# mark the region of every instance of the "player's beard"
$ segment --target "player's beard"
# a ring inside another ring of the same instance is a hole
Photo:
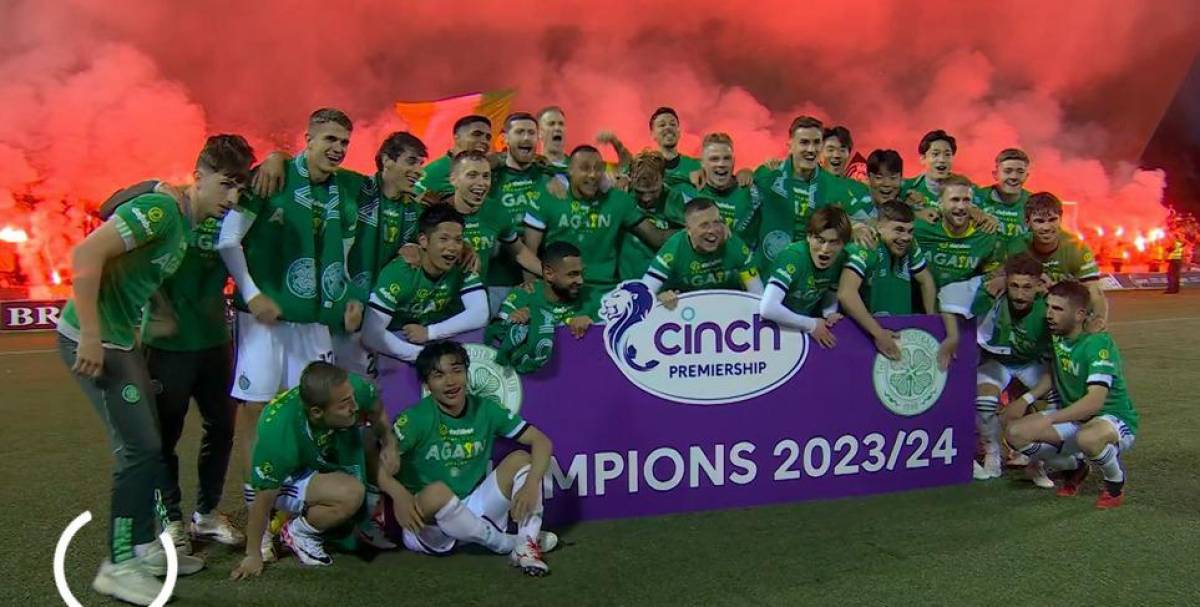
[[[573,301],[577,299],[579,290],[575,289],[574,293],[568,288],[564,288],[552,283],[548,283],[551,289],[560,301]]]

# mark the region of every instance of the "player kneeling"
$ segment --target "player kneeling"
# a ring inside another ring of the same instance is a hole
[[[353,528],[359,521],[367,494],[366,479],[378,470],[394,470],[395,445],[372,383],[331,364],[318,361],[305,366],[297,386],[268,403],[260,418],[252,459],[250,486],[255,490],[247,521],[246,557],[230,576],[235,579],[259,575],[263,570],[265,533],[272,507],[292,515],[281,531],[282,540],[304,565],[323,566],[333,562],[324,548],[324,535],[347,547],[354,547]],[[369,421],[374,435],[381,444],[378,450],[364,442],[363,422]]]
[[[416,370],[429,395],[400,414],[393,423],[399,456],[397,480],[380,476],[380,488],[393,499],[393,514],[402,529],[404,545],[412,551],[437,555],[449,554],[458,542],[479,544],[498,554],[510,554],[511,563],[533,577],[550,572],[541,555],[557,546],[558,536],[542,530],[542,480],[549,464],[552,446],[546,435],[495,401],[467,393],[469,356],[461,344],[451,341],[435,341],[426,345],[415,361]],[[513,451],[488,472],[494,438],[501,435],[531,449]],[[507,534],[509,516],[517,522],[517,535]]]
[[[1063,470],[1065,475],[1057,494],[1066,497],[1076,495],[1088,472],[1086,463],[1082,464],[1076,456],[1081,453],[1103,471],[1104,486],[1095,505],[1102,509],[1119,507],[1123,500],[1124,473],[1119,460],[1120,453],[1132,447],[1140,418],[1127,393],[1120,354],[1110,335],[1105,332],[1087,332],[1082,329],[1088,317],[1089,290],[1078,282],[1066,281],[1053,285],[1047,298],[1047,322],[1052,335],[1053,352],[1052,369],[1053,385],[1061,398],[1064,408],[1022,418],[1008,427],[1009,443],[1032,459],[1045,461],[1049,468]],[[1048,375],[1025,397],[1026,403],[1045,395],[1052,385]]]

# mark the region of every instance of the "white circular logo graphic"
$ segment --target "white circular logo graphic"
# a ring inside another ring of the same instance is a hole
[[[363,271],[353,277],[352,282],[361,289],[370,289],[370,285],[371,277],[369,272]]]
[[[947,374],[937,367],[938,340],[931,334],[923,330],[910,328],[901,330],[897,341],[901,351],[901,360],[893,361],[880,354],[876,355],[872,375],[875,391],[881,403],[889,410],[901,416],[916,416],[930,409],[940,397],[947,380]]]
[[[791,237],[787,232],[776,230],[768,233],[763,240],[763,251],[768,260],[772,260],[788,246],[791,244]]]
[[[322,273],[322,287],[327,298],[336,300],[341,298],[347,289],[345,277],[344,267],[341,262],[336,262],[326,267]]]
[[[295,260],[289,265],[286,276],[286,285],[288,289],[294,296],[305,299],[315,298],[317,289],[315,263],[314,258],[304,257]]]
[[[476,396],[488,398],[497,401],[512,413],[519,414],[523,398],[523,392],[520,377],[513,369],[496,363],[497,351],[489,346],[478,344],[464,344],[470,359],[468,386],[468,392]],[[429,391],[422,386],[422,396],[428,395]]]

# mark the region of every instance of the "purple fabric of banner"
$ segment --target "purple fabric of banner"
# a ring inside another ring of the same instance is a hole
[[[702,405],[672,402],[643,390],[628,379],[607,352],[602,327],[594,327],[579,341],[560,327],[552,361],[540,372],[522,377],[523,397],[520,414],[554,440],[555,454],[546,483],[546,521],[552,525],[584,520],[653,515],[891,492],[969,482],[975,449],[974,406],[977,361],[973,323],[963,323],[959,349],[940,395],[928,409],[913,415],[901,415],[883,405],[874,379],[876,352],[872,342],[851,320],[836,325],[837,348],[825,351],[810,340],[800,369],[770,391],[740,402]],[[391,416],[419,399],[420,387],[410,366],[402,365],[386,370],[382,380],[384,404]],[[888,329],[921,329],[939,340],[945,335],[940,318],[932,316],[880,318]],[[479,341],[479,333],[462,337],[463,342]],[[785,332],[784,339],[803,339],[799,334]]]

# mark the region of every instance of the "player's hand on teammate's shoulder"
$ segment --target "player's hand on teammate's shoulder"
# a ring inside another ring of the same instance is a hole
[[[278,305],[269,297],[262,293],[260,293],[246,303],[251,312],[259,322],[270,325],[275,323],[281,315],[281,311]]]
[[[688,176],[689,183],[697,190],[704,189],[706,182],[704,175],[703,170],[696,170],[689,173]]]
[[[413,323],[403,326],[402,330],[405,336],[405,339],[411,343],[419,345],[426,343],[428,340],[428,328],[422,325]]]
[[[621,191],[628,191],[630,183],[630,179],[628,175],[624,173],[619,173],[614,175],[611,186]]]
[[[1107,327],[1105,319],[1098,316],[1091,316],[1085,323],[1084,327],[1085,331],[1093,333],[1105,331]]]
[[[523,307],[509,314],[508,321],[513,324],[528,324],[530,317],[530,312],[528,307]]]
[[[361,325],[363,317],[364,306],[360,301],[354,300],[350,300],[346,305],[344,316],[344,328],[349,333],[353,333],[357,331]]]
[[[995,234],[999,232],[1001,225],[999,221],[989,213],[983,211],[977,207],[972,206],[977,226],[981,231],[987,234]]]
[[[986,280],[985,287],[990,296],[997,297],[1006,290],[1006,278],[1003,272],[1001,272]]]
[[[754,174],[752,170],[744,168],[735,172],[735,178],[738,186],[743,188],[751,186],[753,183]]]
[[[658,294],[658,301],[668,310],[673,310],[677,307],[679,299],[679,295],[677,291],[671,290],[667,290]]]
[[[822,348],[828,349],[836,346],[836,338],[830,330],[830,323],[825,319],[819,319],[811,334],[812,336]]]
[[[784,165],[784,161],[782,158],[769,158],[764,160],[762,164],[769,170],[777,170]]]
[[[927,223],[936,223],[939,219],[939,213],[937,209],[933,208],[919,208],[914,210],[914,214],[916,218]]]
[[[873,339],[877,350],[887,358],[898,361],[901,359],[901,351],[897,342],[897,335],[891,331],[886,329]]]
[[[263,161],[254,171],[251,187],[254,194],[261,198],[268,198],[281,190],[285,181],[287,155],[278,151],[274,151],[266,157]]]
[[[398,253],[398,257],[402,259],[411,266],[416,267],[420,267],[420,246],[414,243],[409,243],[400,247]]]
[[[471,272],[476,273],[480,272],[480,267],[481,261],[476,251],[468,244],[464,242],[459,263],[461,267]]]
[[[567,325],[573,337],[580,339],[585,335],[593,320],[588,316],[582,315],[568,319]]]
[[[877,239],[877,233],[874,227],[866,223],[853,223],[852,236],[854,242],[860,246],[869,249],[874,247]]]
[[[234,568],[230,575],[230,580],[241,580],[259,576],[263,572],[264,566],[261,555],[247,555],[236,568]]]
[[[561,176],[557,176],[548,180],[545,187],[547,193],[556,198],[561,199],[566,199],[568,192],[568,182],[566,178]]]

